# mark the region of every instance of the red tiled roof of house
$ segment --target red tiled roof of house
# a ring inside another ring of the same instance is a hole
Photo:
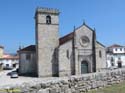
[[[123,46],[116,44],[114,44],[110,46],[107,48],[112,48],[119,47],[123,47]]]
[[[19,59],[19,56],[18,55],[14,56],[9,54],[4,54],[2,58],[0,59]]]

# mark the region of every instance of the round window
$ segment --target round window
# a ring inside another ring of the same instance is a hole
[[[88,37],[86,36],[82,36],[80,39],[80,41],[81,45],[85,47],[86,45],[87,47],[90,41]]]

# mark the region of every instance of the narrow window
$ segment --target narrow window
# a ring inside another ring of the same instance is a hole
[[[30,60],[31,57],[30,54],[27,54],[26,56],[26,60]]]
[[[111,57],[111,66],[114,66],[114,59],[115,58]]]
[[[120,51],[122,51],[122,48],[120,48]]]
[[[51,16],[47,15],[49,16],[46,16],[46,24],[51,24]]]
[[[69,50],[67,50],[66,53],[68,60],[69,58]]]
[[[103,52],[99,51],[99,57],[102,58],[102,53]]]
[[[114,50],[117,51],[117,48]]]

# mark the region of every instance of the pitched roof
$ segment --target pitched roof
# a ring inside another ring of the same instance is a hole
[[[0,59],[19,59],[19,56],[17,55],[15,56],[11,55],[7,54],[9,55],[4,55],[3,58]]]
[[[72,32],[64,36],[59,39],[59,45],[61,45],[70,40],[74,38],[73,37],[74,33],[73,35],[74,32]]]
[[[111,48],[120,47],[125,47],[117,44],[114,44],[110,46],[107,48]]]
[[[74,33],[75,32],[72,32],[64,36],[59,39],[59,44],[61,45],[70,40],[73,39]],[[85,24],[83,24],[75,29],[75,31],[80,28],[80,27],[85,26],[91,30],[91,31],[95,31],[94,30],[84,23]]]
[[[97,43],[104,47],[106,46],[104,45],[98,41],[96,41]]]
[[[29,46],[28,46],[18,51],[36,51],[36,46],[35,45],[31,45]]]
[[[2,58],[0,58],[0,60],[7,59],[5,60],[9,59],[14,60],[15,59],[19,59],[19,56],[17,55],[13,55],[5,53],[4,53]]]

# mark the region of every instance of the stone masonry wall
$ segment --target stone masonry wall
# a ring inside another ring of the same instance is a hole
[[[96,42],[96,71],[100,71],[102,69],[106,68],[106,52],[105,47],[100,44],[101,43]],[[101,56],[100,58],[99,52],[101,52]]]
[[[4,91],[5,92],[0,92],[1,93],[86,93],[86,91],[93,89],[100,88],[117,83],[119,83],[125,80],[125,69],[117,69],[115,70],[102,72],[86,74],[78,76],[66,77],[60,77],[53,80],[46,81],[42,82],[43,81],[37,81],[33,83],[27,84],[29,83],[25,83],[20,86],[11,87],[11,85],[7,90],[5,87],[6,92]],[[20,92],[18,91],[14,92],[15,88],[17,91],[17,89],[21,91]],[[9,90],[8,92],[6,91]],[[11,90],[13,91],[10,91]]]

